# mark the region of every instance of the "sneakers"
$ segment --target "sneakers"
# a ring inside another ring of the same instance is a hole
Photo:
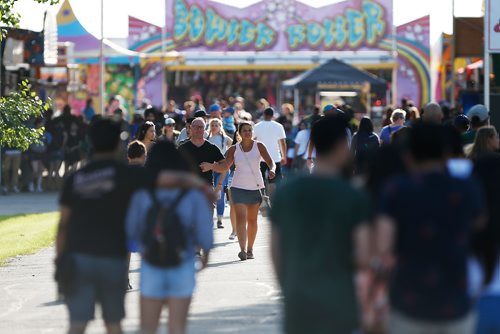
[[[12,190],[14,193],[19,193],[20,191],[17,186],[14,186]]]
[[[219,229],[223,229],[224,227],[221,220],[218,220],[217,223],[217,228]]]
[[[235,232],[232,232],[229,237],[229,240],[235,240],[236,236],[237,236]]]
[[[35,193],[35,187],[33,183],[31,182],[28,187],[29,192],[33,193],[34,191]]]
[[[247,252],[243,251],[242,251],[238,253],[238,257],[239,257],[241,261],[247,260]]]
[[[254,256],[252,251],[247,251],[246,254],[247,259],[254,259]]]

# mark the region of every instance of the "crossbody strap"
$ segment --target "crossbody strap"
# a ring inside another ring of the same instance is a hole
[[[247,163],[250,168],[252,174],[255,180],[257,186],[259,190],[264,186],[259,185],[259,180],[257,176],[255,174],[253,170],[252,166],[249,161],[246,152],[244,151],[242,146],[240,142],[239,146],[242,153]],[[255,143],[254,141],[254,145],[257,145],[256,141]],[[252,148],[253,150],[253,145]]]

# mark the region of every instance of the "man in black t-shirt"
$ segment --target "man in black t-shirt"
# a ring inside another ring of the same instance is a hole
[[[192,175],[162,172],[156,181],[147,176],[145,169],[135,166],[128,166],[116,160],[120,139],[120,128],[118,124],[109,119],[101,119],[92,123],[90,129],[90,137],[95,153],[93,159],[84,167],[67,178],[60,197],[61,213],[56,243],[56,264],[63,253],[69,254],[74,264],[72,287],[71,291],[65,293],[65,302],[70,313],[70,333],[83,333],[88,322],[94,318],[95,302],[100,303],[104,320],[109,333],[121,333],[120,321],[125,316],[124,301],[127,284],[127,251],[124,222],[130,196],[139,188],[152,186],[154,180],[158,186],[168,187],[173,186],[187,187],[195,186],[196,182],[204,183],[195,177],[193,183],[187,179],[193,180]]]
[[[204,139],[205,122],[203,118],[196,118],[191,125],[191,139],[179,146],[179,150],[189,155],[199,167],[199,176],[213,186],[213,172],[224,173],[227,169],[226,162],[224,157],[217,146],[212,144]]]
[[[206,123],[203,118],[196,118],[191,125],[191,139],[183,144],[179,146],[179,150],[189,155],[199,167],[198,174],[204,180],[211,186],[220,189],[222,186],[223,178],[220,180],[218,185],[213,185],[213,172],[223,173],[227,171],[228,168],[224,157],[219,148],[208,141],[204,137]],[[217,227],[219,228],[223,228],[222,222],[218,220]]]

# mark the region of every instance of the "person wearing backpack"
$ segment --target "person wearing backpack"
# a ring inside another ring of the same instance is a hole
[[[212,205],[199,190],[162,189],[160,190],[141,190],[134,194],[130,203],[126,221],[127,237],[138,243],[142,258],[140,274],[141,308],[141,333],[156,333],[163,305],[168,305],[168,332],[172,334],[185,333],[187,316],[195,284],[195,253],[201,249],[201,260],[203,268],[207,264],[209,251],[213,247],[212,215]],[[149,153],[146,167],[154,176],[163,171],[193,172],[193,177],[197,173],[187,155],[177,150],[172,142],[163,141],[154,145]]]
[[[363,117],[360,122],[358,132],[355,133],[352,140],[351,149],[354,159],[354,170],[355,174],[365,174],[367,171],[369,161],[372,159],[374,154],[380,146],[380,140],[377,134],[374,133],[374,129],[372,121],[367,117]]]
[[[68,333],[84,333],[88,324],[95,316],[95,304],[100,305],[107,334],[122,333],[121,321],[125,315],[124,303],[127,286],[127,248],[125,222],[129,200],[137,189],[157,187],[182,188],[190,188],[194,187],[204,190],[208,198],[212,198],[213,193],[203,181],[189,173],[162,171],[153,178],[142,167],[125,165],[120,158],[120,124],[110,119],[97,118],[90,126],[89,135],[94,153],[90,162],[67,177],[60,198],[60,218],[56,238],[55,279],[58,284],[58,292],[62,294],[69,313],[69,324]]]

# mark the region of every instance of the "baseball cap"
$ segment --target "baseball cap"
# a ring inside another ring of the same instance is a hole
[[[176,123],[174,119],[172,118],[166,118],[165,121],[165,125],[172,125]]]
[[[456,127],[468,127],[470,123],[470,121],[466,115],[462,114],[458,114],[453,121],[453,125]]]
[[[221,108],[219,104],[212,104],[209,109],[210,114],[211,113],[214,112],[221,111]]]
[[[199,110],[195,112],[194,116],[195,118],[202,117],[208,117],[208,115],[206,111],[204,110]]]
[[[227,112],[233,114],[234,114],[235,111],[233,107],[228,107],[226,108],[222,111]]]
[[[344,112],[333,105],[331,104],[327,104],[323,109],[323,113],[336,112],[334,113],[340,114]]]
[[[477,116],[481,122],[486,121],[489,117],[489,113],[485,106],[481,104],[477,104],[472,107],[467,114],[467,115],[469,119],[472,119],[473,116]]]

